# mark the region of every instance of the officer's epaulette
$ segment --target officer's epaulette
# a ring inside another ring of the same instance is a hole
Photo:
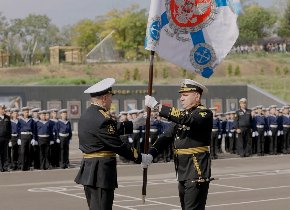
[[[108,114],[103,110],[99,110],[102,115],[106,118],[110,118],[109,114]]]
[[[201,105],[196,108],[198,108],[204,110],[202,109],[206,109],[207,108],[202,105]]]

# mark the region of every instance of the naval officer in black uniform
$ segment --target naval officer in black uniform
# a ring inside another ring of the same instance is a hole
[[[141,155],[138,155],[137,151],[128,144],[122,141],[117,130],[117,122],[108,114],[112,101],[112,87],[116,80],[112,78],[107,78],[88,88],[84,93],[90,94],[92,104],[82,115],[79,121],[78,133],[79,141],[79,148],[83,154],[83,159],[78,173],[75,179],[76,183],[84,185],[84,189],[88,205],[90,210],[111,210],[112,208],[114,197],[114,191],[117,185],[116,153],[130,160],[141,163]]]
[[[180,101],[185,111],[181,111],[173,107],[162,106],[158,104],[154,97],[148,96],[145,97],[145,105],[153,109],[159,109],[159,115],[168,119],[172,124],[170,128],[158,138],[149,151],[147,156],[142,157],[142,167],[146,168],[159,153],[170,144],[174,141],[175,162],[175,166],[178,177],[179,185],[178,187],[181,206],[183,210],[204,210],[206,203],[208,193],[209,183],[211,180],[211,162],[209,149],[213,124],[213,115],[212,111],[206,108],[200,103],[202,94],[207,92],[207,88],[201,84],[189,79],[186,79],[182,81],[181,89],[179,90],[180,96]]]

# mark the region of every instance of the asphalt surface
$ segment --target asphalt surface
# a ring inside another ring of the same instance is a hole
[[[244,158],[240,158],[226,154],[220,159],[214,160],[212,169],[213,177],[218,179],[210,183],[210,191],[208,197],[206,209],[215,210],[240,210],[244,209],[255,210],[286,210],[290,208],[290,155],[282,155]],[[76,185],[73,181],[78,171],[81,155],[77,148],[77,142],[73,141],[71,145],[70,159],[72,164],[72,168],[66,169],[56,169],[44,171],[37,170],[24,172],[20,171],[0,173],[0,210],[71,210],[88,209],[86,202],[84,193],[81,185]],[[118,176],[119,188],[115,191],[114,210],[128,209],[131,210],[175,210],[180,209],[177,187],[173,162],[168,163],[153,163],[148,170],[148,181],[146,201],[143,205],[141,198],[142,178],[142,171],[139,165],[119,163],[118,167]]]

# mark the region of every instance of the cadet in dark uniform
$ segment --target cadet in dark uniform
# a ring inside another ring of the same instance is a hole
[[[112,87],[116,80],[112,78],[107,78],[94,85],[87,89],[84,93],[89,93],[91,96],[92,105],[82,114],[78,124],[79,147],[83,154],[83,158],[78,175],[75,179],[76,183],[84,185],[84,189],[88,205],[90,210],[111,210],[112,208],[114,196],[114,191],[117,186],[117,178],[116,153],[127,158],[127,159],[141,162],[141,155],[138,155],[136,150],[133,149],[129,144],[122,142],[117,131],[117,122],[111,118],[108,113],[112,102]]]
[[[268,121],[268,134],[270,142],[269,143],[269,154],[272,155],[277,155],[277,144],[278,124],[278,117],[274,114],[276,114],[276,105],[272,105],[268,108],[270,108],[270,114],[267,119]]]
[[[57,134],[60,146],[60,167],[64,169],[67,168],[68,168],[69,158],[69,147],[70,141],[72,137],[72,130],[70,121],[68,121],[67,116],[67,109],[61,109],[59,112],[60,116],[61,116],[57,123]]]
[[[8,143],[11,137],[11,126],[10,117],[5,114],[5,106],[2,104],[0,104],[0,168],[1,172],[7,171],[8,170],[7,165],[7,157],[8,147]]]
[[[219,147],[219,139],[221,136],[221,130],[220,119],[217,117],[216,112],[217,109],[214,107],[213,107],[209,109],[213,112],[213,124],[211,137],[210,150],[210,154],[212,159],[217,159],[218,157],[217,155]]]
[[[265,152],[265,137],[267,134],[267,120],[263,114],[262,116],[262,108],[264,108],[260,105],[261,106],[257,106],[257,112],[253,120],[254,120],[254,124],[256,129],[255,130],[256,135],[254,136],[257,136],[257,155],[260,156],[264,156]]]
[[[234,120],[235,116],[235,112],[234,111],[230,111],[229,113],[228,111],[229,117],[227,121],[226,127],[226,131],[227,135],[226,133],[229,143],[229,151],[231,154],[235,154],[236,153],[236,149],[235,147],[236,143],[235,132],[235,124]]]
[[[251,133],[252,123],[252,119],[251,110],[247,108],[247,99],[243,98],[239,100],[240,105],[240,109],[236,112],[236,124],[237,128],[236,131],[238,138],[236,143],[237,149],[238,154],[242,157],[247,157],[251,155],[252,149]]]
[[[36,134],[37,138],[36,141],[38,142],[40,153],[40,169],[45,170],[47,170],[49,167],[49,159],[48,161],[49,155],[49,150],[51,143],[53,140],[53,126],[50,122],[46,120],[46,117],[47,111],[43,110],[39,112],[40,119],[36,124]]]
[[[288,153],[290,148],[289,149],[290,137],[290,123],[289,108],[290,106],[284,106],[283,109],[282,123],[283,131],[283,140],[281,146],[282,144],[282,150],[283,154],[287,154]]]
[[[30,169],[29,168],[32,161],[33,163],[34,158],[30,156],[30,148],[31,150],[30,144],[33,146],[38,145],[38,142],[34,140],[36,139],[35,130],[35,121],[31,118],[29,116],[29,112],[30,108],[28,107],[23,107],[22,109],[23,117],[19,119],[20,127],[20,139],[18,139],[18,145],[21,145],[21,161],[22,167],[21,165],[21,170],[25,171]]]
[[[181,94],[180,99],[182,105],[185,110],[181,111],[176,108],[158,105],[158,104],[154,97],[146,95],[144,104],[152,109],[159,109],[159,115],[166,118],[170,121],[172,121],[172,125],[165,133],[161,135],[150,149],[149,154],[142,158],[142,167],[146,168],[156,156],[174,140],[175,162],[175,165],[178,176],[179,186],[178,186],[181,205],[183,210],[204,210],[206,203],[208,193],[209,183],[211,179],[211,162],[209,150],[210,145],[213,121],[213,113],[211,111],[200,104],[200,100],[203,93],[207,91],[206,87],[194,81],[185,78],[182,83],[180,91]],[[171,139],[175,135],[175,140]]]
[[[18,120],[18,114],[19,110],[17,108],[13,108],[12,110],[11,108],[11,130],[12,128],[11,137],[11,141],[10,139],[11,146],[12,152],[11,150],[12,166],[12,170],[17,170],[18,168],[19,150],[19,146],[17,143],[18,138],[20,138],[20,124]]]
[[[48,111],[50,111],[50,116],[49,123],[52,124],[53,132],[53,140],[50,145],[49,158],[50,163],[52,167],[59,167],[60,158],[59,156],[60,150],[59,145],[56,141],[58,137],[57,136],[57,122],[58,124],[57,114],[59,110],[55,108]]]
[[[30,163],[32,167],[32,162],[33,164],[34,169],[39,169],[40,167],[40,149],[38,144],[37,143],[34,145],[30,144],[29,147],[31,163]],[[39,114],[40,108],[34,108],[32,109],[31,110],[32,118],[35,124],[39,121]]]

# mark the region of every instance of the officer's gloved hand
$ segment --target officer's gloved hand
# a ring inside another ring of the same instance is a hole
[[[11,140],[8,144],[9,147],[12,147],[12,143]]]
[[[260,136],[259,135],[258,131],[256,131],[255,134],[256,137]]]
[[[272,131],[270,129],[268,132],[268,136],[272,136]]]
[[[130,136],[128,139],[129,143],[133,143],[133,140]]]
[[[56,142],[59,143],[60,143],[60,139],[57,139]]]
[[[150,154],[143,154],[142,152],[141,156],[142,154],[142,158],[141,167],[144,168],[148,168],[148,166],[152,163],[153,159],[153,156]]]
[[[281,134],[279,130],[278,129],[277,136],[281,136],[279,135]]]
[[[222,139],[220,138],[222,137],[219,133],[218,138],[218,139]]]
[[[254,139],[255,136],[255,132],[252,132],[252,136]]]
[[[17,142],[18,145],[21,145],[21,139],[18,139]]]
[[[35,140],[34,145],[32,146],[37,146],[38,145],[38,141]]]
[[[33,145],[35,145],[35,140],[33,138],[31,141],[31,145],[35,146]]]
[[[50,145],[53,145],[54,143],[54,141],[50,141]]]
[[[280,133],[282,135],[284,135],[283,130],[281,130]]]
[[[152,109],[154,109],[158,103],[154,97],[147,95],[145,97],[145,106],[150,107]]]
[[[267,136],[268,135],[267,131],[264,131],[264,136]]]

